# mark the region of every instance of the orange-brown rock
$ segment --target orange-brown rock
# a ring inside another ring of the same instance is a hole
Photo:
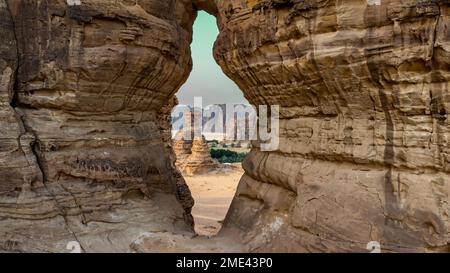
[[[236,230],[252,249],[260,251],[321,251],[325,252],[366,251],[367,242],[380,241],[383,251],[449,251],[450,235],[449,114],[450,50],[450,1],[412,0],[245,0],[218,0],[220,33],[215,49],[215,57],[227,75],[237,83],[252,104],[281,105],[280,144],[278,151],[262,152],[255,147],[244,163],[245,172],[225,224],[225,230]]]
[[[178,138],[175,138],[173,145],[173,149],[176,156],[176,160],[175,164],[179,170],[183,170],[188,158],[192,153],[192,141],[186,140],[182,137]]]
[[[174,158],[170,143],[170,124],[165,108],[169,100],[188,77],[192,64],[190,53],[191,32],[196,9],[190,1],[129,0],[81,1],[52,0],[48,1],[0,0],[0,126],[0,249],[4,251],[45,251],[64,252],[69,241],[78,241],[83,251],[130,251],[130,245],[141,233],[165,231],[192,234],[192,220],[189,214],[191,204],[185,184],[174,166]]]
[[[192,144],[191,153],[186,159],[186,161],[183,165],[183,172],[190,175],[204,174],[213,171],[218,167],[218,163],[214,160],[212,158],[210,153],[210,149],[204,137],[198,137],[194,139]]]

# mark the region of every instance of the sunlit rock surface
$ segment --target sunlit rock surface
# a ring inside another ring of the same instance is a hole
[[[177,90],[187,78],[191,69],[190,45],[192,24],[195,17],[191,1],[123,0],[44,1],[0,0],[0,31],[2,39],[0,46],[0,139],[0,177],[0,249],[4,251],[65,251],[68,241],[78,241],[83,251],[131,251],[130,245],[141,233],[165,231],[191,234],[193,230],[183,179],[174,168],[174,156],[170,146],[170,120],[168,116],[173,105],[168,110],[162,110]]]
[[[215,47],[215,57],[227,75],[237,83],[252,104],[281,105],[280,148],[273,152],[262,152],[255,148],[244,162],[245,173],[226,221],[226,229],[240,232],[245,242],[255,251],[366,251],[367,242],[380,241],[384,251],[449,251],[450,222],[449,217],[450,158],[449,141],[449,70],[450,58],[449,1],[385,0],[372,1],[360,0],[339,1],[329,0],[305,1],[287,0],[219,0],[218,5],[221,32]]]
[[[198,137],[193,140],[191,152],[184,165],[184,172],[189,175],[193,175],[204,174],[216,170],[219,166],[218,162],[211,158],[210,149],[207,142],[203,136],[202,137]]]

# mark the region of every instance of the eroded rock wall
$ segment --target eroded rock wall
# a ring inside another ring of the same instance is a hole
[[[37,178],[39,175],[38,169],[29,144],[32,140],[32,136],[26,134],[19,117],[10,105],[14,95],[14,89],[15,77],[18,65],[16,40],[13,29],[13,23],[5,1],[0,1],[0,32],[2,39],[2,43],[0,43],[0,140],[0,164],[2,167],[0,170],[3,179],[8,178],[7,183],[1,183],[0,192],[10,192],[23,184],[23,180],[31,180]]]
[[[218,0],[220,33],[215,49],[215,58],[227,75],[237,83],[253,105],[281,105],[280,148],[272,152],[262,152],[256,147],[244,162],[245,173],[227,218],[223,233],[238,231],[253,251],[366,251],[367,242],[379,240],[384,251],[449,251],[450,233],[449,207],[450,171],[449,150],[449,74],[450,56],[449,1],[399,0],[344,0]]]
[[[193,233],[191,211],[192,199],[182,177],[174,167],[174,156],[170,146],[170,119],[166,118],[172,107],[170,99],[188,76],[192,65],[190,50],[192,26],[196,13],[192,1],[126,0],[67,0],[36,1],[30,0],[0,0],[0,80],[0,251],[65,251],[68,241],[78,241],[83,251],[129,251],[131,243],[143,233],[164,231],[182,233]]]

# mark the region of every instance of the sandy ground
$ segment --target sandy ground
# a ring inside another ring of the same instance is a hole
[[[185,179],[191,190],[195,203],[192,213],[194,217],[196,226],[195,227],[196,231],[199,235],[210,236],[216,235],[220,229],[232,200],[235,194],[238,183],[244,172],[240,166],[240,164],[235,164],[231,167],[224,167],[220,170],[206,175],[189,176],[185,176]]]
[[[153,253],[157,252],[168,253],[245,253],[249,251],[246,246],[241,244],[238,240],[238,236],[229,235],[223,236],[219,235],[214,237],[219,231],[221,227],[237,188],[240,179],[244,172],[239,164],[230,166],[224,164],[220,169],[205,175],[189,176],[185,175],[184,177],[190,188],[195,201],[195,205],[192,212],[196,224],[195,228],[198,236],[189,236],[162,232],[158,233],[146,233],[141,235],[131,246],[134,251],[145,253]]]

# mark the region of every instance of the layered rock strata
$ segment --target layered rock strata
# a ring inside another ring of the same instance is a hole
[[[184,138],[179,138],[181,139],[175,139],[173,143],[173,149],[176,156],[176,165],[179,170],[183,170],[184,166],[186,163],[189,157],[192,153],[192,141],[185,140]]]
[[[182,137],[174,139],[173,149],[176,156],[176,165],[178,169],[183,173],[187,175],[199,175],[208,173],[217,169],[219,166],[218,162],[212,159],[209,146],[203,135],[202,137],[198,137],[193,140],[186,140]],[[182,135],[183,133],[181,130],[180,132]]]
[[[210,153],[210,149],[204,137],[203,136],[194,139],[192,145],[191,154],[186,158],[186,162],[183,167],[183,171],[188,175],[192,175],[203,174],[213,171],[218,168],[218,163],[214,160],[212,158]]]
[[[0,31],[2,39],[0,46],[0,177],[0,251],[65,251],[68,241],[78,241],[83,251],[129,251],[131,243],[142,233],[165,231],[191,234],[193,230],[190,212],[192,199],[182,177],[174,166],[174,157],[170,144],[170,127],[166,103],[187,78],[191,68],[190,48],[192,25],[197,9],[190,1],[160,1],[154,0],[136,1],[94,0],[72,1],[55,0],[49,1],[0,0]]]
[[[240,231],[245,242],[255,251],[318,251],[322,252],[365,251],[368,241],[379,241],[383,251],[449,251],[450,234],[449,205],[449,96],[450,62],[449,1],[401,0],[298,1],[292,0],[218,0],[220,33],[215,49],[215,58],[227,75],[237,83],[252,105],[281,105],[280,146],[276,151],[264,152],[255,147],[244,163],[245,173],[227,218],[225,230]]]

